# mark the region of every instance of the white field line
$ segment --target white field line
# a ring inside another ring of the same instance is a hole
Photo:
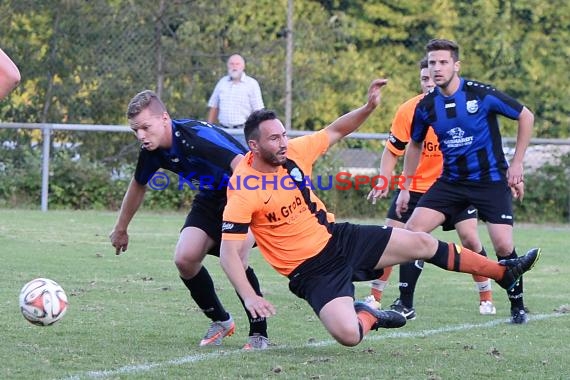
[[[206,360],[212,360],[219,359],[220,357],[243,353],[242,349],[228,351],[212,352],[187,356],[162,362],[151,363],[135,365],[131,365],[109,370],[89,371],[67,377],[62,380],[100,379],[117,376],[123,374],[132,374],[142,372],[147,372],[157,368],[174,366]],[[413,332],[401,332],[397,331],[389,332],[384,332],[378,335],[373,333],[366,336],[365,341],[377,341],[395,338],[415,338],[436,335],[446,333],[494,327],[508,322],[508,319],[495,319],[484,323],[452,325],[446,326],[436,329],[432,329]],[[268,350],[294,349],[310,347],[320,347],[338,344],[335,340],[326,340],[319,342],[311,343],[295,346],[282,345],[270,348]],[[558,313],[546,314],[529,315],[529,321],[543,320],[566,316],[570,314]]]

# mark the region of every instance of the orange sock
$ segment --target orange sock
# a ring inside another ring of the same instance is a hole
[[[370,292],[370,293],[374,298],[377,302],[381,302],[382,300],[383,295],[383,291],[378,289],[374,287],[371,287]]]
[[[365,311],[361,311],[357,313],[357,318],[362,328],[362,334],[365,335],[370,331],[373,325],[377,322],[377,318],[371,314]]]
[[[463,247],[450,243],[439,241],[438,247],[434,255],[426,261],[441,268],[451,271],[470,273],[487,277],[499,281],[504,277],[506,267],[502,266],[497,262],[491,260]]]
[[[497,262],[482,256],[475,252],[463,247],[457,245],[453,243],[448,243],[448,255],[447,270],[469,273],[476,275],[483,276],[497,280],[502,279],[506,270],[506,267],[502,266]]]
[[[392,272],[393,267],[392,266],[388,266],[388,267],[383,268],[383,275],[379,278],[382,282],[383,281],[387,282]]]

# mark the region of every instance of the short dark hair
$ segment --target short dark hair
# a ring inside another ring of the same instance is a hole
[[[245,123],[244,130],[245,140],[248,141],[251,139],[258,141],[259,137],[259,126],[261,122],[268,120],[272,120],[277,119],[277,115],[275,111],[266,109],[257,110],[250,114]]]
[[[428,68],[428,63],[427,56],[424,56],[419,62],[419,64],[420,70]]]
[[[135,95],[131,100],[128,105],[126,115],[129,120],[134,118],[140,114],[144,109],[150,108],[153,113],[157,114],[161,114],[162,112],[166,112],[166,108],[161,100],[156,93],[150,90],[144,90]]]
[[[452,57],[456,62],[459,61],[459,47],[457,43],[453,41],[445,39],[431,39],[426,46],[426,53],[433,51],[441,50],[445,50],[450,52]]]

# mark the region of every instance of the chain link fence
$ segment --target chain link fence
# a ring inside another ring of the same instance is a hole
[[[100,209],[118,209],[135,167],[139,146],[126,126],[0,123],[0,207],[15,207],[40,208],[45,211],[49,208]],[[344,218],[360,218],[369,217],[383,219],[390,202],[381,202],[373,208],[365,199],[375,181],[373,177],[377,174],[386,134],[354,133],[334,146],[327,154],[316,163],[313,175],[322,182],[315,183],[315,190],[333,212]],[[570,140],[552,139],[534,139],[526,154],[526,177],[527,191],[524,202],[514,205],[520,220],[557,222],[570,221]],[[195,191],[187,187],[178,185],[177,178],[172,175],[169,188],[153,189],[147,193],[145,205],[151,209],[188,210]],[[111,144],[120,148],[112,159],[97,156],[107,151],[84,150],[80,141],[87,141],[96,134],[100,140],[110,142],[124,139],[124,144]],[[505,138],[504,149],[508,159],[513,154],[514,138]],[[242,130],[227,130],[232,134],[243,141]],[[291,131],[289,135],[293,138],[309,132]],[[36,131],[37,138],[29,138],[35,134],[21,134],[21,130]],[[401,171],[401,159],[394,175]]]

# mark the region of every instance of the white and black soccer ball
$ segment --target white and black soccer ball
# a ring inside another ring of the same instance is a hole
[[[19,303],[21,312],[26,320],[35,325],[44,326],[52,325],[58,321],[65,315],[68,305],[67,295],[61,286],[56,282],[50,279],[44,278],[36,278],[25,284],[21,290],[19,298]]]

